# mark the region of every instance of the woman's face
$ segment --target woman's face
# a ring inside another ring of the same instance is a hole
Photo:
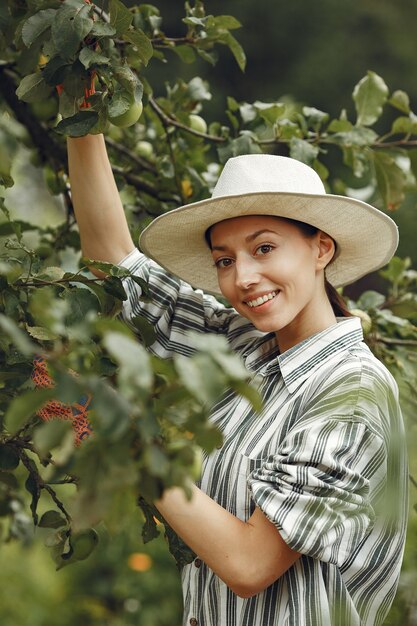
[[[334,244],[330,237],[319,231],[309,238],[295,225],[283,219],[267,216],[245,216],[222,221],[212,227],[211,234],[212,254],[217,270],[220,289],[233,307],[263,332],[275,332],[281,352],[289,348],[315,333],[335,323],[335,318],[324,288],[324,269],[334,254]]]

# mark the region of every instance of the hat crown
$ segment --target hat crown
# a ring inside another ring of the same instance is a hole
[[[326,193],[323,183],[317,173],[311,168],[303,163],[287,157],[265,154],[242,155],[232,158],[227,161],[212,194],[212,198],[249,193],[289,193],[322,195]]]

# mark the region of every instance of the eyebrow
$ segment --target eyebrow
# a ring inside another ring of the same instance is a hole
[[[279,234],[275,231],[268,229],[263,229],[261,230],[255,231],[255,232],[249,235],[245,238],[245,242],[249,243],[253,241],[259,236],[265,233],[271,233],[276,235]],[[222,251],[226,250],[226,246],[212,246],[212,251],[215,250]]]

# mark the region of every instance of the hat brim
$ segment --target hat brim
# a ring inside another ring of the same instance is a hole
[[[284,217],[308,223],[329,234],[336,241],[338,253],[326,270],[327,279],[335,288],[354,282],[365,275],[382,267],[391,259],[398,245],[398,228],[390,217],[365,202],[345,196],[270,192],[257,192],[215,197],[180,207],[158,217],[144,230],[140,238],[140,248],[145,254],[167,270],[193,286],[209,293],[220,294],[217,278],[217,272],[205,239],[205,231],[218,222],[240,216],[257,215]]]

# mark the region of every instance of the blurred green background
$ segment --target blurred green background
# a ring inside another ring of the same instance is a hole
[[[340,3],[333,0],[273,0],[206,0],[207,13],[232,14],[241,21],[243,28],[236,33],[248,56],[247,70],[243,75],[228,51],[220,51],[218,65],[213,68],[203,62],[187,66],[173,58],[169,66],[153,60],[149,72],[156,90],[162,92],[164,83],[178,76],[188,79],[199,74],[210,82],[214,96],[201,113],[208,120],[222,118],[227,95],[232,95],[237,101],[276,100],[285,95],[338,116],[342,108],[352,109],[351,93],[353,87],[369,68],[382,75],[391,90],[402,89],[409,93],[412,107],[417,108],[417,60],[414,30],[417,16],[417,0],[346,0]],[[144,547],[141,541],[139,512],[133,503],[125,504],[115,513],[125,518],[125,530],[116,534],[105,528],[100,528],[100,545],[90,559],[57,572],[39,537],[28,538],[25,546],[10,544],[2,547],[0,574],[0,618],[2,626],[164,626],[179,626],[181,622],[181,601],[178,571],[161,538]],[[40,207],[51,223],[61,218],[61,204],[46,193],[42,177],[23,149],[15,173],[16,186],[11,191],[18,214],[27,219],[27,206]],[[417,626],[417,515],[412,508],[408,543],[399,593],[387,622],[391,626]],[[410,255],[417,264],[417,239],[416,198],[410,197],[395,217],[401,236],[399,256]],[[164,0],[156,3],[164,18],[163,30],[171,36],[182,36],[183,1]],[[410,450],[412,474],[417,475],[416,451]],[[416,502],[416,490],[413,486],[411,502]]]

